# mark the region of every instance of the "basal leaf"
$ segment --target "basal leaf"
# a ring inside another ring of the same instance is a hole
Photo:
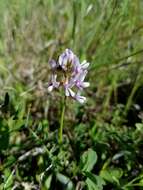
[[[81,158],[81,164],[80,164],[82,172],[83,171],[91,171],[96,163],[97,161],[97,155],[95,151],[91,149],[89,149],[85,152],[84,152]]]

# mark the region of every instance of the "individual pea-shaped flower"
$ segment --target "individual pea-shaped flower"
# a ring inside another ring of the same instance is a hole
[[[52,74],[51,81],[50,86],[49,84],[48,91],[51,92],[54,88],[58,88],[60,84],[60,83],[56,81],[57,77],[57,75],[56,74]]]
[[[51,59],[53,60],[49,60],[51,61],[49,62],[52,70],[55,70],[58,66],[55,60]]]
[[[74,68],[75,69],[79,64],[80,64],[78,59],[76,55],[69,49],[66,49],[59,57],[58,63],[64,71],[69,71],[69,69],[72,73]]]
[[[80,72],[76,75],[78,76],[75,76],[75,84],[78,88],[82,90],[84,88],[89,87],[90,83],[89,85],[89,82],[84,82],[84,80],[88,72],[86,71],[88,70],[84,70]]]
[[[75,69],[76,74],[79,73],[80,73],[85,70],[87,70],[89,66],[89,64],[85,59],[82,63],[77,65]]]
[[[76,99],[79,103],[83,104],[86,100],[86,97],[79,95],[81,94],[81,90],[80,92],[79,90],[75,96],[75,101]]]

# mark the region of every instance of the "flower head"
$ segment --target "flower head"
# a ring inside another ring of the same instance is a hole
[[[51,92],[54,88],[58,89],[60,86],[64,88],[65,94],[65,96],[68,96],[76,100],[81,103],[83,103],[86,101],[86,97],[82,96],[81,95],[81,90],[82,92],[84,88],[89,87],[89,82],[85,82],[84,80],[88,72],[87,69],[89,67],[89,63],[85,60],[80,64],[80,62],[78,58],[70,49],[66,49],[59,57],[59,58],[57,62],[53,60],[50,61],[51,68],[53,73],[51,77],[51,82],[48,88],[48,91]]]

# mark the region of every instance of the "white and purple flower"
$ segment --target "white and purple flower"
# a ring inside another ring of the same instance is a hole
[[[66,49],[59,57],[58,61],[51,60],[50,63],[52,71],[51,82],[48,88],[49,93],[50,92],[54,89],[58,89],[61,85],[62,86],[64,87],[65,95],[74,99],[81,103],[83,103],[86,101],[86,97],[82,96],[81,97],[81,92],[82,92],[84,88],[89,87],[89,82],[84,82],[84,80],[88,72],[87,70],[89,66],[89,64],[85,59],[80,65],[80,62],[78,58],[70,49]]]

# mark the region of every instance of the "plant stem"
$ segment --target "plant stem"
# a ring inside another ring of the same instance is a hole
[[[59,144],[62,144],[63,140],[63,133],[64,119],[65,112],[66,102],[66,97],[65,95],[64,100],[62,104],[62,110],[60,122],[59,136]]]

